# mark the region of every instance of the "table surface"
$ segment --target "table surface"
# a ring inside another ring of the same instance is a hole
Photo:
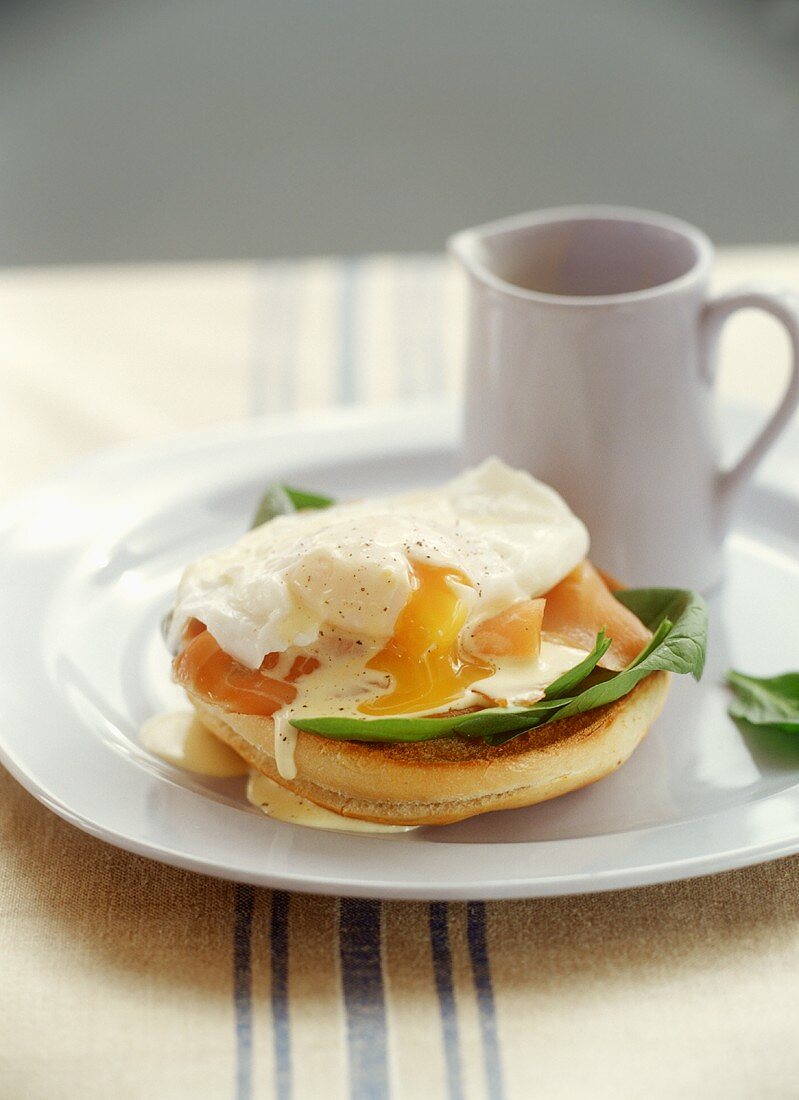
[[[486,903],[394,903],[306,897],[214,881],[115,850],[79,832],[38,804],[0,768],[0,1096],[14,1100],[62,1097],[419,1097],[785,1097],[795,1095],[799,1058],[794,1037],[799,955],[799,857],[689,882],[576,898]],[[377,256],[263,263],[0,271],[0,492],[7,494],[84,452],[106,445],[249,415],[459,394],[462,288],[454,272],[438,256]],[[775,401],[786,377],[787,341],[774,323],[757,314],[735,317],[722,343],[721,394],[766,408]],[[799,290],[799,248],[727,250],[718,257],[716,289],[760,279]]]

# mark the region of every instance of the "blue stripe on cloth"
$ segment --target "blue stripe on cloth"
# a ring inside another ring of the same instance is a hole
[[[338,317],[339,336],[338,343],[339,361],[337,365],[338,401],[343,404],[353,404],[357,399],[357,354],[356,347],[359,263],[357,257],[343,257],[340,264],[340,291]]]
[[[291,1070],[291,1056],[289,1022],[288,969],[289,895],[282,891],[273,891],[270,924],[271,1004],[274,1051],[275,1097],[279,1100],[289,1100],[292,1091]]]
[[[236,1100],[250,1100],[252,1076],[252,973],[251,968],[252,932],[255,892],[252,886],[238,883],[235,890],[233,945],[233,983],[236,1050]]]
[[[354,1100],[387,1100],[389,1095],[386,1015],[381,950],[381,902],[371,900],[341,898],[339,913],[339,932],[343,995],[346,1014],[350,1085],[350,1097]]]
[[[475,986],[482,1039],[487,1093],[489,1100],[501,1100],[504,1091],[494,998],[486,931],[486,905],[481,900],[467,903],[467,939]]]
[[[459,1034],[455,1003],[451,953],[448,926],[448,907],[446,903],[430,903],[429,920],[434,978],[439,1001],[449,1096],[451,1100],[461,1100],[463,1093],[459,1049]]]

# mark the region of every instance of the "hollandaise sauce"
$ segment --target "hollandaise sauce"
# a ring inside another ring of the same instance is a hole
[[[170,712],[151,717],[141,728],[140,741],[148,751],[169,763],[194,773],[211,777],[226,778],[245,775],[248,771],[248,765],[237,753],[209,731],[193,712]]]
[[[391,834],[407,832],[419,827],[386,825],[347,817],[319,806],[295,794],[260,773],[251,772],[247,788],[248,801],[260,808],[266,815],[276,820],[330,830],[368,834]]]

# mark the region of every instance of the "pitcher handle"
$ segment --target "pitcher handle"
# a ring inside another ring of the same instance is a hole
[[[741,309],[752,308],[761,310],[781,322],[787,332],[790,341],[792,358],[790,378],[782,399],[759,433],[740,458],[730,469],[718,472],[717,497],[722,511],[726,511],[733,497],[748,479],[767,451],[786,426],[799,402],[799,298],[787,290],[766,290],[762,288],[745,286],[724,294],[706,304],[702,317],[706,342],[706,354],[703,358],[703,366],[708,384],[714,381],[715,350],[722,327],[731,314]]]

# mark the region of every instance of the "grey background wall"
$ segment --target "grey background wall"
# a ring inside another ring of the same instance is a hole
[[[6,2],[0,5],[0,265],[281,255],[436,247],[456,227],[533,207],[580,201],[609,201],[664,209],[697,221],[721,242],[799,241],[799,2],[792,0],[423,0],[162,0],[108,4],[88,0]]]

